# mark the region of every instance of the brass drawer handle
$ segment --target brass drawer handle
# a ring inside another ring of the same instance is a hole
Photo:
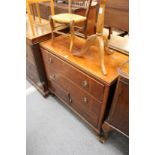
[[[88,82],[89,81],[85,80],[83,82],[82,80],[82,85],[84,88],[88,87]]]
[[[55,80],[56,76],[55,74],[51,75],[50,74],[50,79]]]
[[[53,63],[52,58],[49,58],[48,62],[49,64]]]
[[[88,98],[86,97],[83,98],[84,103],[88,103]]]
[[[70,93],[68,93],[69,102],[72,103],[72,101]]]

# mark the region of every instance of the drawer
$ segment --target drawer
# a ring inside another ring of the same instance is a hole
[[[101,102],[98,102],[95,98],[91,97],[88,93],[84,91],[80,88],[76,86],[73,82],[65,77],[60,73],[53,70],[53,71],[51,74],[47,69],[47,76],[49,83],[49,89],[53,92],[57,91],[56,92],[55,94],[57,95],[68,103],[80,114],[89,122],[95,126],[97,126],[97,124],[100,112],[101,106]],[[62,91],[61,90],[64,90],[64,92]],[[57,89],[62,89],[60,90],[59,90]],[[59,84],[59,88],[58,86]]]
[[[70,104],[71,104],[72,100],[71,100],[69,92],[68,92],[64,89],[58,84],[56,82],[52,82],[49,78],[48,80],[48,86],[49,90],[53,93],[58,97],[62,99],[65,103]]]
[[[68,79],[75,83],[78,87],[86,91],[91,95],[97,99],[98,100],[102,102],[103,101],[104,85],[100,83],[94,79],[88,76],[84,73],[79,70],[73,66],[64,61],[57,57],[47,51],[43,49],[40,50],[42,50],[42,54],[44,62],[45,68],[49,70],[50,73],[51,71],[52,73],[53,69],[57,71],[67,78]]]

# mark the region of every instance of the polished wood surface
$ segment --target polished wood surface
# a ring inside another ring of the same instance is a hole
[[[129,59],[128,61],[124,63],[121,67],[118,68],[119,75],[127,79],[129,79]]]
[[[69,38],[60,36],[61,37],[56,37],[52,44],[51,41],[51,40],[46,41],[42,43],[41,42],[41,46],[49,51],[51,51],[56,55],[60,57],[66,61],[77,67],[81,69],[88,74],[89,74],[96,77],[96,78],[102,82],[104,81],[106,83],[110,85],[111,83],[117,79],[118,75],[117,68],[121,66],[122,64],[128,60],[128,56],[125,55],[117,52],[115,52],[111,55],[105,54],[105,65],[107,69],[108,74],[105,76],[103,75],[100,67],[100,63],[98,53],[96,49],[97,48],[91,48],[90,52],[83,57],[81,58],[73,56],[69,51]],[[85,40],[81,38],[76,37],[75,40],[75,48],[72,50],[76,50],[74,51],[77,52],[82,49],[85,43]]]
[[[107,0],[107,3],[105,13],[105,25],[109,26],[110,27],[119,29],[125,31],[129,31],[129,0]]]
[[[91,47],[91,52],[83,58],[76,57],[72,55],[69,51],[69,45],[70,41],[68,37],[60,36],[55,38],[52,43],[51,40],[40,43],[42,57],[47,78],[48,84],[48,88],[52,94],[54,94],[64,103],[79,116],[92,127],[97,134],[101,135],[103,121],[105,120],[107,112],[111,103],[117,80],[118,76],[117,68],[121,66],[128,58],[128,56],[115,52],[114,54],[104,56],[107,63],[107,67],[109,70],[109,76],[104,76],[101,71],[100,67],[99,58],[97,53],[97,49]],[[85,43],[84,39],[76,37],[75,40],[75,46],[74,50],[81,50],[81,49]]]
[[[44,64],[47,71],[46,72],[49,78],[51,77],[50,72],[54,71],[54,69],[56,73],[53,73],[54,74],[53,77],[56,74],[61,74],[66,78],[74,82],[81,89],[87,92],[93,97],[97,100],[101,102],[103,101],[103,94],[97,93],[100,92],[104,92],[105,87],[104,84],[101,83],[97,81],[92,78],[91,78],[86,74],[66,63],[62,60],[53,55],[47,51],[43,49],[42,50],[42,55],[44,60]],[[61,67],[61,71],[60,69]]]
[[[47,86],[47,81],[45,73],[43,66],[42,58],[41,56],[39,44],[41,42],[50,39],[51,35],[49,23],[47,20],[42,19],[42,24],[37,24],[39,23],[39,19],[37,17],[35,22],[37,23],[35,26],[35,35],[33,35],[31,30],[30,23],[27,16],[26,27],[26,76],[29,81],[30,82],[38,89],[40,93],[44,96],[48,95],[49,92]]]
[[[58,96],[63,98],[63,100],[77,111],[89,122],[95,127],[97,128],[98,119],[101,106],[101,103],[94,99],[91,95],[84,91],[83,91],[78,87],[77,87],[75,83],[72,83],[72,81],[68,79],[62,74],[57,71],[53,70],[51,71],[49,71],[48,74],[49,89]],[[77,92],[79,93],[74,93]],[[53,77],[54,76],[56,77]]]

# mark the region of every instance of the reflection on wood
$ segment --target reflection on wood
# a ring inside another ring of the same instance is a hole
[[[106,69],[108,73],[106,76],[103,75],[101,70],[100,67],[100,61],[97,48],[93,47],[91,47],[90,52],[85,54],[82,58],[73,56],[69,51],[70,40],[69,37],[64,36],[60,36],[55,38],[51,44],[51,40],[41,43],[41,46],[46,49],[57,55],[62,58],[66,60],[65,61],[71,62],[73,64],[78,65],[79,68],[82,69],[93,76],[94,74],[99,80],[104,81],[109,84],[117,78],[118,76],[117,68],[119,67],[128,60],[128,56],[117,52],[112,51],[114,52],[114,53],[110,55],[109,54],[105,54],[104,58],[105,64]],[[78,37],[75,37],[73,52],[76,53],[78,53],[84,46],[86,42],[86,40]]]

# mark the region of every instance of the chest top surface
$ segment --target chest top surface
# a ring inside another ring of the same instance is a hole
[[[52,43],[52,40],[48,40],[44,42],[40,43],[40,46],[45,49],[62,59],[68,62],[79,69],[90,75],[94,77],[100,81],[110,85],[115,81],[118,76],[118,72],[117,69],[128,60],[129,57],[128,56],[118,52],[115,52],[112,54],[111,55],[105,54],[105,66],[107,71],[107,75],[105,76],[102,74],[100,65],[99,60],[99,56],[96,48],[94,47],[91,48],[87,54],[85,54],[85,56],[80,58],[80,57],[73,56],[69,51],[70,38],[63,36],[58,36],[60,37],[56,37]],[[76,50],[76,52],[81,49],[84,45],[85,41],[84,39],[78,38],[76,36],[75,41],[75,46],[73,50]]]

